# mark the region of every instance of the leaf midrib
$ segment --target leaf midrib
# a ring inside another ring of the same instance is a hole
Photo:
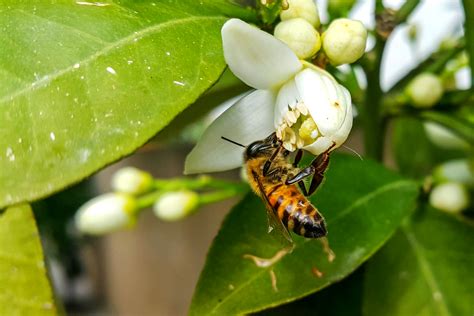
[[[439,315],[450,316],[451,315],[444,299],[444,295],[439,286],[436,280],[433,272],[429,262],[425,259],[423,252],[423,248],[417,239],[414,233],[410,229],[409,227],[403,227],[401,230],[405,235],[409,244],[411,247],[419,266],[426,283],[431,291],[431,294],[438,293],[441,295],[439,300],[432,297],[432,301],[434,301],[436,306],[438,307]]]
[[[40,88],[58,78],[74,70],[74,65],[79,64],[82,66],[87,65],[103,55],[128,44],[133,43],[134,39],[140,37],[144,37],[159,31],[167,27],[189,22],[195,22],[203,20],[223,20],[226,18],[222,16],[194,16],[171,20],[161,23],[152,25],[142,29],[139,31],[135,31],[131,34],[117,41],[110,43],[94,53],[83,59],[65,68],[44,76],[40,79],[30,83],[25,87],[3,96],[0,100],[0,104],[10,102],[26,93],[38,88]]]
[[[341,211],[338,216],[334,217],[330,222],[329,220],[327,224],[337,222],[342,217],[346,214],[350,212],[354,209],[365,203],[369,200],[373,198],[390,190],[413,185],[413,181],[409,180],[400,180],[398,181],[389,183],[389,184],[379,187],[366,195],[357,199],[355,202]],[[212,309],[209,314],[215,314],[219,308],[223,303],[231,298],[235,294],[245,288],[249,284],[262,275],[262,274],[267,272],[267,269],[265,268],[256,273],[253,277],[249,279],[245,282],[239,287],[235,288],[231,295],[227,296]],[[295,244],[294,252],[300,247]],[[308,240],[304,240],[302,245],[308,242]]]

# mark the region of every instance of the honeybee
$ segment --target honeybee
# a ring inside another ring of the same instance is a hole
[[[316,157],[308,167],[301,169],[297,167],[302,157],[302,150],[297,151],[293,164],[288,161],[290,152],[283,147],[281,142],[274,132],[266,138],[252,143],[246,147],[244,155],[249,183],[255,193],[265,202],[270,230],[275,229],[281,232],[288,241],[292,242],[289,231],[308,238],[319,238],[327,235],[325,220],[316,207],[311,204],[307,197],[313,193],[321,183],[329,163],[329,154],[335,143],[325,152]],[[303,180],[312,175],[313,177],[307,190]],[[222,138],[240,146],[244,146],[226,138]]]

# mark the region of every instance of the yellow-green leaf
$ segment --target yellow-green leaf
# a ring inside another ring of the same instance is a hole
[[[22,205],[9,208],[0,213],[0,315],[22,315],[49,316],[57,314],[54,302],[52,290],[47,276],[40,239],[33,214],[29,205]]]
[[[180,112],[193,102],[218,79],[225,67],[222,52],[220,30],[228,15],[248,17],[253,13],[226,0],[213,1],[175,0],[153,1],[108,1],[104,2],[86,1],[0,1],[0,207],[24,201],[31,201],[52,193],[84,178],[100,168],[134,151],[164,127]]]

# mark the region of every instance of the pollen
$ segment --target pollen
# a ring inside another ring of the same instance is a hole
[[[316,124],[311,116],[307,107],[303,102],[300,101],[288,108],[288,109],[283,116],[283,121],[276,131],[277,136],[283,143],[283,147],[288,150],[291,151],[301,148],[313,143],[320,135]]]

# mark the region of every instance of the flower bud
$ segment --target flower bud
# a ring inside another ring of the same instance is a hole
[[[413,79],[408,86],[406,92],[408,96],[411,100],[413,105],[418,108],[427,108],[431,107],[437,103],[441,98],[444,92],[443,85],[442,81],[435,75],[430,73],[422,73]]]
[[[336,66],[348,63],[352,63],[359,59],[364,54],[367,40],[367,31],[364,26],[360,21],[343,18],[337,19],[332,22],[322,36],[322,44],[325,53],[331,63]]]
[[[132,167],[126,167],[117,171],[113,176],[111,181],[113,190],[118,192],[122,192],[132,194],[140,194],[145,192],[149,190],[153,182],[152,176],[148,173],[136,168]]]
[[[307,21],[301,18],[296,18],[280,22],[276,27],[273,35],[288,45],[300,59],[305,59],[311,57],[317,53],[321,46],[321,42],[319,34]]]
[[[470,165],[468,159],[459,159],[446,162],[436,167],[433,173],[433,177],[434,181],[439,183],[452,181],[461,183],[470,186],[474,186],[474,174],[473,165]]]
[[[121,193],[109,193],[94,198],[81,206],[75,216],[75,222],[78,230],[86,234],[99,235],[108,233],[129,227],[134,225],[136,221],[136,218],[134,213],[136,209],[136,200],[131,196]]]
[[[199,202],[199,196],[195,191],[182,190],[184,191],[168,192],[164,194],[154,203],[153,208],[155,215],[159,218],[163,220],[170,221],[176,221],[184,218],[191,214],[192,211],[198,206]]]
[[[461,184],[456,182],[448,182],[439,185],[434,188],[431,193],[429,199],[430,204],[434,207],[443,211],[453,213],[457,213],[462,211],[468,207],[469,203],[469,196],[468,192],[465,187]]]
[[[288,9],[281,11],[280,16],[281,20],[284,21],[296,18],[301,18],[305,20],[310,23],[313,27],[317,28],[320,24],[320,20],[316,4],[315,4],[314,0],[287,0],[289,6]]]
[[[437,123],[433,122],[425,122],[424,127],[426,134],[429,140],[434,144],[441,148],[448,149],[465,149],[469,148],[469,144],[465,140],[461,138],[445,127]]]

